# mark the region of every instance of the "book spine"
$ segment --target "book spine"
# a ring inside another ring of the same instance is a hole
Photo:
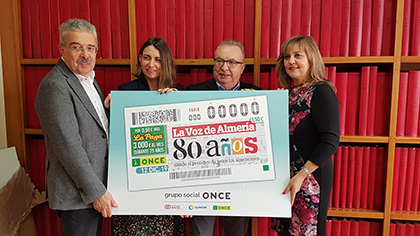
[[[87,19],[89,21],[91,19],[90,12],[90,2],[88,1],[80,1],[80,17],[84,19]]]
[[[156,37],[161,38],[165,40],[167,40],[167,35],[168,31],[167,26],[167,11],[166,0],[155,0],[155,8],[149,10],[154,11],[155,11],[156,23]]]
[[[280,39],[281,37],[281,41],[280,45],[283,44],[284,41],[292,36],[291,33],[292,12],[292,0],[283,0],[282,3],[281,25],[281,34]]]
[[[234,0],[234,18],[235,16],[234,25],[234,34],[233,38],[238,41],[244,44],[244,40],[245,22],[245,0]]]
[[[223,3],[223,19],[224,23],[223,32],[223,39],[233,39],[234,29],[234,5],[233,7],[234,1],[232,0],[224,0]]]
[[[377,88],[376,101],[377,103],[375,109],[375,116],[374,135],[384,136],[387,135],[387,131],[388,129],[387,125],[389,120],[389,111],[388,113],[389,105],[388,107],[389,102],[390,80],[391,74],[388,72],[381,72],[377,74],[378,79],[377,80]]]
[[[351,11],[350,36],[351,40],[350,41],[349,55],[352,56],[361,56],[362,36],[363,11],[363,1],[353,1],[351,5]]]
[[[50,0],[39,0],[39,12],[40,20],[39,18],[40,24],[40,29],[41,51],[41,57],[44,58],[52,58],[52,40],[51,42],[52,35],[51,31],[50,6]]]
[[[97,34],[98,46],[102,45],[101,41],[101,37],[100,18],[99,0],[91,0],[90,3],[90,14],[91,18],[90,21],[96,28]],[[102,51],[100,47],[97,53],[96,58],[102,58]],[[58,0],[60,3],[60,7],[59,5],[60,11],[60,18],[61,20],[61,11],[63,7],[62,5],[63,1],[64,0]],[[59,23],[63,21],[59,21],[58,25]],[[58,31],[58,26],[57,29]]]
[[[186,21],[185,14],[186,16],[185,4],[185,0],[176,0],[176,52],[176,58],[179,59],[185,59],[186,57]]]
[[[105,59],[111,59],[112,57],[112,44],[111,23],[111,13],[110,0],[103,0],[105,1],[101,1],[99,13],[100,15],[100,34],[101,35],[97,36],[101,38],[101,44],[99,47],[101,51],[102,58]]]
[[[60,22],[64,22],[69,19],[71,18],[70,15],[70,0],[60,0],[59,4],[60,8],[60,14],[59,12],[60,18]],[[97,26],[96,24],[95,26]]]
[[[213,44],[214,46],[213,39],[213,29],[214,31],[213,23],[214,19],[213,18],[213,1],[204,1],[204,6],[205,10],[204,15],[204,25],[205,23],[204,33],[205,37],[204,38],[204,45],[206,45],[204,48],[204,57],[207,59],[213,58],[214,49]]]
[[[361,203],[362,185],[363,185],[362,172],[364,163],[363,162],[363,153],[364,149],[361,147],[354,147],[356,148],[355,157],[355,178],[354,183],[355,181],[354,194],[354,201],[353,208],[357,208],[356,209],[360,208]]]
[[[356,147],[354,146],[350,146],[349,149],[348,166],[347,164],[348,169],[347,186],[347,195],[346,208],[353,208],[354,203],[355,185],[355,176],[356,168],[355,170],[356,154]]]
[[[300,34],[305,36],[309,36],[311,33],[311,28],[312,10],[312,0],[302,0],[302,11],[301,16],[302,14],[301,21],[301,29]]]
[[[360,88],[359,110],[358,125],[358,135],[365,136],[367,135],[367,122],[369,109],[368,105],[369,91],[370,67],[362,67],[361,77]]]
[[[372,23],[372,27],[371,48],[371,56],[379,56],[381,55],[381,51],[383,40],[383,30],[384,8],[384,1],[382,0],[373,0],[373,4]]]
[[[115,1],[110,1],[111,5],[110,9],[111,21],[110,20],[111,25],[112,47],[113,57],[111,58],[117,59],[121,59],[122,57],[122,42],[121,35],[122,37],[121,30],[121,22],[120,9],[119,2],[114,0]]]
[[[321,0],[313,0],[312,3],[312,10],[311,29],[311,35],[314,39],[318,46],[319,44],[320,46],[320,42],[321,22],[321,11],[322,7]]]
[[[367,181],[369,179],[370,165],[370,159],[371,147],[362,147],[363,151],[363,155],[362,180],[364,180],[365,181],[364,183],[362,186],[361,194],[362,192],[360,203],[360,208],[365,209],[367,209],[368,195],[370,187],[370,185],[368,184],[366,184],[366,179]]]
[[[328,74],[328,78],[335,86],[337,82],[336,79],[336,68],[338,67],[334,66],[330,66],[329,69]]]
[[[146,0],[147,16],[148,20],[147,25],[147,31],[148,35],[147,38],[156,37],[157,35],[157,30],[156,11],[156,1],[154,0]]]
[[[349,0],[343,0],[342,5],[342,19],[341,23],[342,25],[341,32],[340,37],[341,35],[340,42],[340,56],[345,56],[343,57],[349,56],[350,33],[350,23],[351,5],[351,1]]]
[[[59,5],[59,0],[51,0],[50,3],[50,9],[51,17],[50,15],[51,21],[51,34],[52,58],[58,58],[62,55],[61,54],[58,47],[60,44],[60,39],[59,28],[60,24]]]
[[[351,221],[351,227],[349,236],[350,235],[361,235],[360,226],[360,222],[358,221]]]
[[[375,111],[377,102],[376,100],[377,86],[377,82],[378,80],[377,75],[378,67],[376,66],[372,66],[370,72],[370,78],[369,95],[368,106],[371,111]],[[367,135],[369,136],[373,136],[374,134],[375,120],[375,112],[371,112],[373,113],[368,116],[367,125]]]
[[[204,1],[202,0],[196,0],[195,3],[195,42],[196,46],[195,57],[197,59],[203,59],[204,57],[204,17],[203,19],[204,13]]]
[[[407,174],[406,181],[406,187],[404,195],[403,194],[404,198],[403,210],[405,211],[409,211],[411,210],[412,202],[412,198],[414,183],[414,175],[416,170],[414,169],[415,165],[416,153],[416,149],[414,148],[409,148],[408,150],[407,169],[406,176]]]
[[[340,205],[339,203],[340,208],[346,208],[347,199],[348,195],[348,176],[349,171],[348,167],[349,161],[349,147],[347,146],[342,146],[342,160],[341,171],[342,175],[340,187]]]
[[[415,137],[419,134],[417,134],[418,129],[420,96],[420,71],[409,71],[408,94],[407,100],[410,101],[407,105],[407,112],[405,132],[405,136],[414,137]]]
[[[398,191],[399,187],[399,180],[400,172],[399,174],[400,169],[401,153],[401,147],[397,147],[395,148],[394,165],[393,184],[392,197],[391,207],[391,211],[396,211],[397,207],[397,200],[400,196]]]
[[[420,175],[415,174],[417,175],[414,176],[413,185],[413,191],[412,198],[411,211],[418,211],[420,210],[419,205],[420,197]],[[417,170],[420,168],[420,149],[418,148],[416,148],[416,155],[414,169]]]
[[[254,56],[254,30],[255,24],[254,26],[255,10],[255,1],[253,0],[245,0],[245,16],[246,14],[245,21],[245,36],[244,40],[245,56],[247,58],[253,58]]]
[[[30,1],[30,11],[31,31],[32,51],[32,58],[41,58],[41,45],[40,24],[39,9],[38,2],[36,1]]]
[[[271,1],[269,0],[262,0],[262,5],[261,34],[261,58],[267,58],[269,57],[270,47],[270,29],[271,9]],[[274,33],[276,32],[271,32]]]
[[[261,89],[266,90],[270,89],[269,88],[269,81],[270,77],[269,72],[260,72],[260,85]]]
[[[186,36],[186,46],[187,44],[186,50],[186,54],[187,58],[192,59],[194,59],[196,54],[195,52],[196,50],[196,41],[195,36],[196,38],[196,34],[195,19],[196,21],[195,14],[195,1],[193,0],[185,0],[185,4],[186,32],[188,36],[187,38]]]
[[[224,1],[222,0],[214,0],[214,36],[213,34],[214,40],[214,49],[216,49],[219,44],[224,40],[224,34],[223,36],[224,30],[224,24],[225,26],[223,15],[224,17]]]
[[[302,9],[302,0],[293,0],[292,5],[292,16],[294,20],[291,21],[291,36],[301,35],[300,34],[301,28],[301,21],[302,15],[301,17]]]
[[[345,134],[348,135],[356,135],[356,131],[358,126],[358,122],[357,121],[359,114],[359,108],[358,110],[360,95],[360,73],[356,72],[348,72],[347,91],[346,107],[345,130]]]
[[[341,225],[342,221],[336,220],[332,220],[332,228],[331,235],[342,235],[342,229]]]
[[[416,0],[414,0],[414,4],[413,9],[414,7],[412,18],[412,24],[413,24],[411,28],[412,29],[411,38],[411,56],[420,56],[420,46],[418,42],[420,41],[420,1]]]
[[[342,222],[341,220],[341,234],[339,235],[350,235],[351,226],[351,222],[347,220],[343,220]]]
[[[400,137],[404,136],[405,132],[407,106],[407,102],[408,98],[407,99],[408,91],[408,72],[400,72],[399,90],[398,99],[397,123],[396,134],[396,136]]]
[[[339,40],[341,36],[341,30],[342,26],[341,23],[341,19],[342,1],[340,0],[332,0],[332,12],[331,35],[330,33],[331,38],[330,41],[335,43],[331,43],[330,48],[330,56],[333,57],[338,57],[340,54],[340,45]]]
[[[370,56],[371,47],[371,43],[372,15],[372,1],[370,0],[364,0],[363,5],[363,15],[362,20],[363,18],[362,33],[362,37],[361,52],[361,56]]]
[[[400,163],[399,178],[398,189],[398,193],[405,193],[406,183],[406,176],[408,156],[408,148],[401,148]],[[399,196],[397,199],[397,204],[396,209],[397,211],[401,211],[403,210],[404,198],[403,196]]]
[[[32,58],[32,52],[31,27],[31,16],[30,14],[31,10],[30,4],[30,0],[22,0],[21,3],[22,23],[22,33],[23,53],[23,57],[26,58]]]
[[[279,81],[277,76],[276,69],[277,68],[273,67],[271,68],[270,79],[270,89],[273,90],[278,90],[276,89],[280,88]]]
[[[396,1],[392,0],[388,0],[386,1],[385,2],[384,8],[383,31],[383,40],[381,56],[392,56],[394,53],[394,46],[395,30],[396,8]]]
[[[386,156],[385,153],[385,148],[381,147],[377,147],[377,164],[376,168],[377,168],[376,172],[375,181],[375,188],[374,205],[373,205],[375,210],[383,211],[384,201],[384,194],[385,196],[384,185],[385,178],[384,174],[385,170],[384,165]]]
[[[337,79],[336,86],[337,92],[336,92],[339,103],[340,117],[340,135],[344,135],[345,133],[346,116],[347,90],[347,81],[348,73],[344,72],[345,73],[337,73],[336,76],[336,81]]]
[[[269,41],[270,43],[269,50],[269,54],[270,58],[277,58],[280,54],[280,49],[281,47],[280,42],[281,28],[281,24],[282,2],[280,1],[273,1],[271,7],[271,19],[271,30],[269,33],[270,37]]]
[[[331,0],[322,0],[322,8],[321,25],[320,46],[320,50],[323,57],[330,57],[331,44],[332,26],[332,24],[333,4]]]
[[[342,146],[339,146],[338,150],[337,151],[334,155],[334,177],[333,181],[332,202],[332,207],[336,207],[336,208],[340,207],[339,202],[340,204],[340,195],[341,181],[342,173],[341,175],[342,163]]]
[[[375,193],[376,188],[375,186],[376,182],[377,168],[377,153],[378,147],[371,147],[370,160],[370,166],[369,177],[368,181],[369,189],[373,191],[369,191],[368,195],[367,208],[371,210],[375,209],[374,208],[375,197],[376,191]]]

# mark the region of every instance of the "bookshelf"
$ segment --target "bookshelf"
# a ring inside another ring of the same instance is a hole
[[[334,66],[343,71],[360,71],[361,66],[377,66],[391,74],[388,112],[387,135],[373,136],[345,135],[340,138],[340,142],[353,145],[381,145],[386,148],[384,194],[382,210],[355,209],[349,208],[330,208],[327,216],[331,217],[380,220],[384,236],[390,235],[390,228],[393,221],[397,220],[420,221],[419,211],[391,211],[394,171],[395,148],[401,146],[420,147],[420,137],[397,137],[399,83],[400,83],[400,71],[420,71],[420,56],[402,56],[404,20],[404,0],[395,0],[395,28],[393,32],[393,55],[375,56],[344,56],[324,57],[325,66]],[[31,95],[26,93],[25,85],[28,79],[25,74],[29,68],[45,68],[52,67],[57,62],[57,58],[33,58],[24,56],[25,35],[22,18],[22,10],[29,2],[25,0],[17,1],[8,0],[0,10],[0,23],[2,46],[6,117],[7,127],[7,138],[9,146],[16,146],[20,160],[28,173],[32,174],[31,153],[30,143],[32,139],[38,139],[43,136],[40,128],[28,126],[28,106],[26,98]],[[117,58],[97,59],[97,66],[107,72],[109,68],[117,68],[116,76],[125,76],[136,70],[138,48],[141,44],[139,38],[140,24],[137,17],[139,13],[138,4],[142,3],[142,0],[119,0],[126,1],[127,8],[120,7],[127,12],[128,48],[127,52],[128,58]],[[253,56],[245,59],[248,71],[252,76],[253,84],[260,85],[262,72],[267,72],[276,65],[276,58],[261,58],[262,50],[264,25],[263,4],[266,0],[254,0],[253,5],[254,17],[252,51]],[[196,59],[176,58],[176,63],[180,71],[187,74],[190,68],[204,68],[208,71],[212,66],[214,61],[210,58]],[[252,235],[258,235],[258,219],[254,218],[252,224]],[[109,89],[115,89],[115,85],[107,85]],[[241,1],[245,4],[250,1]],[[100,33],[97,38],[102,38]],[[322,1],[312,0],[319,3]]]

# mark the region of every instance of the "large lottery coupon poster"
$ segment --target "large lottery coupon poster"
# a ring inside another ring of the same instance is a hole
[[[262,216],[290,217],[290,197],[281,193],[289,181],[288,122],[287,91],[181,91],[164,94],[147,91],[112,91],[111,114],[109,170],[108,182],[109,190],[120,206],[114,209],[114,214],[146,214]]]

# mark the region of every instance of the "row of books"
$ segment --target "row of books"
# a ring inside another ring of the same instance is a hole
[[[399,221],[395,221],[390,224],[390,232],[389,236],[417,236],[420,231],[420,224],[419,222]]]
[[[382,236],[383,227],[382,223],[375,221],[370,221],[351,219],[332,218],[327,220],[327,236],[338,236],[336,235],[344,236],[348,236],[352,235],[357,236],[357,235],[370,236]]]
[[[404,0],[404,8],[403,29],[401,55],[404,56],[420,56],[420,44],[418,43],[420,40],[420,2],[415,0]]]
[[[390,72],[378,72],[378,66],[363,66],[360,72],[337,72],[336,67],[327,67],[328,77],[335,85],[337,90],[336,93],[339,101],[340,119],[340,135],[380,136],[384,136],[388,135],[388,130],[390,95],[390,79],[392,75]]]
[[[420,165],[420,148],[408,147],[396,147],[395,150],[394,166],[393,187],[391,209],[393,211],[420,211],[420,176],[416,173]]]
[[[138,49],[149,37],[159,37],[165,39],[177,59],[183,59],[187,58],[192,59],[213,58],[214,49],[225,39],[234,39],[241,42],[245,48],[245,55],[248,59],[254,57],[255,0],[159,0],[155,1],[145,0],[136,0],[136,9],[137,41]]]
[[[401,136],[416,137],[420,136],[420,129],[419,120],[420,114],[419,109],[420,105],[420,71],[410,71],[408,72],[401,72],[400,75],[399,87],[397,121],[396,136]]]
[[[387,153],[384,147],[350,146],[340,146],[337,152],[333,155],[334,171],[333,187],[329,204],[330,207],[341,208],[371,209],[382,211],[384,204],[384,192],[385,180]]]
[[[361,1],[341,0],[285,0],[281,1],[269,0],[262,0],[262,7],[261,58],[278,57],[281,44],[288,38],[295,35],[311,35],[319,45],[323,57],[368,56],[388,56],[393,55],[394,45],[394,36],[396,17],[396,1],[368,0]]]
[[[22,39],[23,47],[23,58],[57,58],[61,55],[57,47],[60,43],[59,27],[62,23],[71,18],[81,18],[89,21],[96,27],[99,44],[98,58],[111,59],[130,58],[128,10],[128,0],[93,0],[81,1],[59,0],[21,0]]]
[[[336,86],[340,109],[340,129],[341,135],[361,135],[365,136],[380,135],[387,135],[388,131],[389,110],[388,105],[389,103],[390,73],[386,72],[378,72],[376,66],[363,67],[361,72],[336,72],[336,67],[327,67],[327,76]],[[35,99],[37,89],[40,82],[47,73],[51,70],[52,66],[24,66],[27,112],[28,116],[27,123],[29,128],[39,128],[39,124],[33,104]],[[129,68],[117,66],[96,66],[95,70],[96,74],[96,79],[104,94],[108,94],[112,90],[116,90],[120,84],[129,81],[131,77]],[[192,68],[188,71],[178,72],[178,82],[185,87],[190,84],[198,83],[213,78],[212,70],[208,68]],[[273,66],[269,72],[261,72],[260,87],[266,90],[270,90],[279,88],[278,80],[276,74],[275,68]],[[406,130],[413,131],[410,127],[417,127],[419,114],[417,108],[407,109],[407,122],[399,123],[399,127],[404,125]],[[247,83],[253,83],[253,72],[244,72],[240,80]],[[415,96],[419,97],[420,91],[416,93],[408,92],[408,97]],[[418,98],[413,104],[419,104]],[[401,103],[401,106],[406,106],[407,103]],[[414,89],[414,86],[410,86],[410,91]],[[414,75],[419,72],[409,72]],[[418,112],[413,112],[409,113],[410,109]],[[417,114],[413,117],[411,114]],[[405,100],[400,99],[400,102]]]
[[[262,0],[261,58],[276,58],[279,54],[281,43],[288,38],[295,35],[310,35],[315,38],[324,57],[345,56],[386,56],[393,55],[394,37],[396,17],[396,1],[368,0],[361,1],[339,0]],[[254,58],[255,12],[255,0],[213,0],[209,1],[199,0],[136,0],[136,32],[138,49],[149,37],[160,37],[166,40],[176,58],[181,59],[188,58],[192,59],[213,58],[214,49],[223,39],[236,39],[244,44],[246,58]],[[70,18],[83,18],[93,23],[97,27],[99,44],[99,58],[130,58],[128,7],[128,0],[93,0],[76,2],[68,0],[21,0],[23,54],[25,58],[59,58],[58,44],[59,46],[59,25]],[[407,0],[405,5],[402,55],[420,55],[420,46],[416,43],[420,38],[419,22],[420,16],[420,5],[417,1]]]

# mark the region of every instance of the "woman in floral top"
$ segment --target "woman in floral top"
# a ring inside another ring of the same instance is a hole
[[[290,163],[291,179],[283,193],[287,195],[290,191],[292,206],[292,219],[272,219],[272,228],[280,235],[326,235],[326,223],[328,206],[333,180],[333,171],[332,156],[338,148],[339,142],[339,111],[338,100],[334,91],[335,87],[330,81],[326,79],[325,68],[320,52],[314,40],[309,36],[294,36],[283,43],[276,67],[280,85],[284,88],[289,90],[289,124],[290,146]]]

